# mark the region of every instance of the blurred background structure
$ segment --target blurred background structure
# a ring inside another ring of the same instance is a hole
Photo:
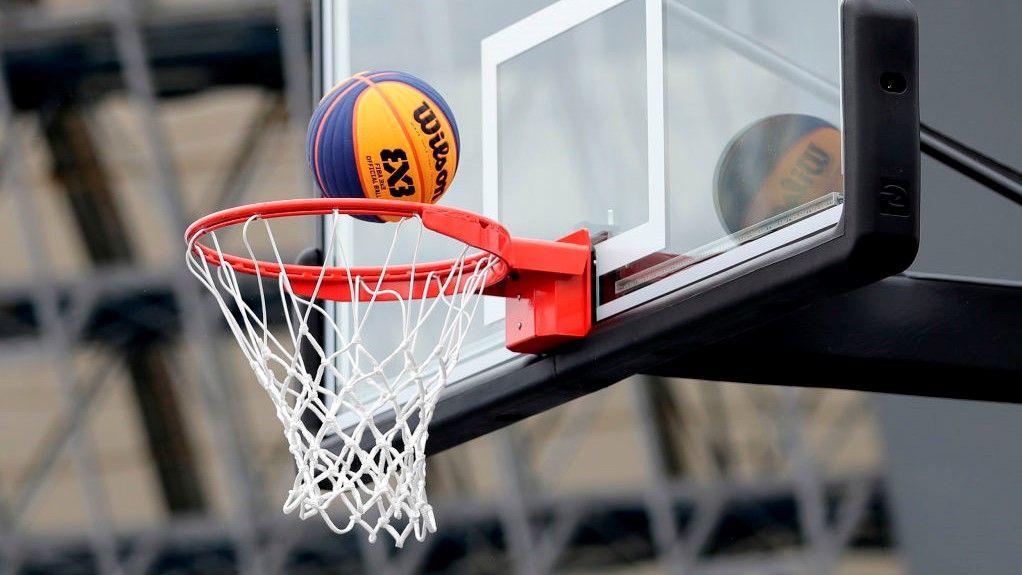
[[[276,419],[218,316],[183,267],[181,231],[196,215],[242,203],[309,194],[302,139],[313,101],[309,2],[291,0],[0,0],[0,481],[0,573],[601,573],[870,574],[1017,573],[1022,560],[1022,451],[1022,409],[1011,405],[874,395],[848,391],[757,386],[643,376],[431,458],[429,476],[441,532],[399,551],[365,544],[360,532],[341,537],[280,512],[293,468]],[[1014,167],[1022,167],[1022,139],[1018,118],[1021,7],[1009,0],[965,4],[949,0],[920,0],[923,120]],[[924,242],[914,272],[979,276],[1017,287],[1022,280],[1022,260],[1008,247],[1022,245],[1022,211],[934,162],[924,161]],[[297,232],[287,248],[297,255],[304,237]]]

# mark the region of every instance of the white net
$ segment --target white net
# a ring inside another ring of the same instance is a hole
[[[336,318],[318,298],[325,271],[319,275],[312,298],[295,295],[286,274],[256,279],[229,266],[216,232],[209,232],[202,241],[220,258],[212,264],[194,247],[202,232],[189,240],[187,266],[215,298],[259,382],[273,403],[298,471],[282,509],[303,519],[318,515],[336,533],[346,533],[360,525],[374,542],[382,529],[391,535],[399,547],[411,533],[420,541],[437,527],[425,490],[425,449],[429,424],[440,393],[456,361],[488,278],[499,260],[495,257],[469,258],[470,247],[462,245],[449,270],[422,274],[404,290],[387,289],[381,277],[348,276],[347,285],[352,300]],[[272,255],[265,260],[284,266],[270,223],[256,214],[242,225],[241,241],[249,259],[256,261],[257,242]],[[414,240],[410,269],[414,273],[424,228],[417,216],[382,225],[395,228],[386,261],[378,263],[385,271],[396,266],[390,259]],[[374,309],[398,306],[400,321],[391,321],[392,310],[384,315],[397,343],[384,349],[371,349],[364,334],[373,325]],[[345,247],[335,240],[340,217],[335,211],[324,261],[351,268]],[[324,338],[334,338],[330,349],[317,339],[309,325],[323,324]],[[439,296],[427,298],[422,295],[437,292]]]

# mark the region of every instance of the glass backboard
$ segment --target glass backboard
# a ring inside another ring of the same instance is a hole
[[[455,114],[461,134],[460,164],[451,188],[440,202],[496,218],[515,235],[553,240],[585,227],[593,237],[596,275],[595,331],[653,311],[663,303],[715,290],[758,269],[825,244],[845,233],[846,192],[842,65],[850,57],[842,35],[842,3],[837,0],[584,0],[493,2],[441,0],[322,0],[319,16],[321,89],[363,70],[403,70],[427,81],[441,93]],[[476,318],[459,366],[448,382],[450,396],[539,360],[510,353],[504,346],[504,301],[493,297]],[[390,247],[380,227],[347,220],[339,226],[356,265],[375,265]],[[912,168],[887,170],[890,217],[914,220]],[[876,86],[878,92],[911,100],[914,69],[897,69]],[[386,346],[396,337],[382,320],[371,332],[371,344]],[[421,256],[443,258],[443,241],[419,247]],[[334,304],[334,314],[343,316],[344,304]]]

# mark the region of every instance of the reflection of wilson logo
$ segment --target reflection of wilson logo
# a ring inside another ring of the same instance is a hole
[[[782,185],[786,190],[800,194],[808,193],[815,179],[826,173],[831,163],[831,157],[825,150],[811,142],[806,150],[802,153],[787,177],[782,180]]]
[[[434,184],[435,186],[431,201],[435,202],[444,192],[449,178],[449,173],[446,168],[447,156],[450,150],[450,145],[445,134],[441,129],[441,125],[435,113],[427,103],[423,102],[421,106],[415,110],[413,115],[415,120],[419,125],[424,133],[432,136],[429,143],[434,161],[435,169],[437,173]]]
[[[391,196],[396,198],[414,195],[416,192],[413,179],[409,174],[409,164],[406,153],[401,149],[385,149],[380,151],[380,156],[384,169],[387,174],[387,185]]]

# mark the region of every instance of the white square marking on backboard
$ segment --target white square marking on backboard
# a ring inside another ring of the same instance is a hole
[[[663,5],[661,0],[645,0],[646,56],[648,214],[646,223],[606,240],[595,247],[597,276],[607,273],[664,248],[666,244],[666,138],[665,131]],[[500,64],[629,0],[561,0],[484,39],[481,43],[481,61],[483,176],[483,215],[500,221],[499,204],[499,112],[497,71]],[[488,297],[484,309],[485,322],[489,323],[504,318],[504,302]],[[565,235],[574,230],[564,230]]]
[[[481,44],[482,70],[482,176],[483,215],[500,221],[499,106],[497,68],[501,63],[545,42],[628,0],[603,0],[596,2],[585,0],[562,0],[515,23],[511,26],[483,40]],[[646,58],[647,136],[649,188],[649,211],[647,223],[602,242],[597,248],[597,275],[605,274],[664,247],[666,239],[665,196],[666,171],[664,158],[663,45],[663,8],[660,0],[646,0]],[[573,230],[564,230],[565,235]]]

